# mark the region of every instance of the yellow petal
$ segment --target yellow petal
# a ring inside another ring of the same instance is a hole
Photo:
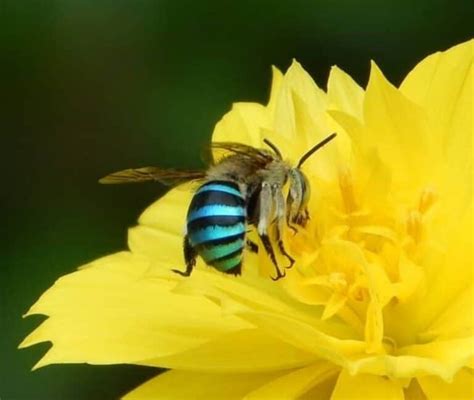
[[[267,106],[268,111],[270,116],[274,116],[276,104],[277,103],[283,79],[283,74],[279,69],[272,65],[272,82],[270,94],[269,99]]]
[[[361,373],[370,374],[384,375],[394,378],[409,378],[415,376],[431,375],[438,376],[445,380],[450,380],[461,368],[469,363],[474,354],[473,338],[463,338],[417,345],[407,346],[395,350],[393,355],[380,355],[355,359],[347,364],[347,368],[352,375]]]
[[[298,400],[312,400],[316,399],[321,400],[326,400],[330,399],[334,389],[338,376],[338,374],[336,374],[323,381],[299,397],[298,396]]]
[[[350,76],[336,66],[332,66],[328,80],[328,109],[341,111],[355,117],[361,121],[363,117],[362,113],[363,107],[364,91]]]
[[[147,256],[159,266],[163,265],[169,273],[173,269],[185,270],[182,249],[187,209],[191,200],[193,185],[184,185],[181,187],[173,189],[146,209],[139,218],[139,225],[129,229],[128,238],[128,243],[130,250],[134,253]],[[179,276],[174,274],[176,279]]]
[[[262,147],[261,129],[269,129],[270,123],[268,113],[265,107],[256,103],[235,103],[230,111],[217,123],[213,133],[212,141],[217,142],[235,142],[244,143],[256,147]]]
[[[46,292],[30,310],[27,314],[44,314],[50,317],[25,339],[21,348],[45,341],[53,341],[53,346],[36,367],[59,362],[84,362],[100,364],[121,363],[145,363],[141,361],[184,351],[200,345],[224,333],[244,328],[249,326],[233,317],[223,317],[218,306],[204,298],[196,298],[172,293],[175,282],[164,279],[149,279],[149,270],[155,268],[147,258],[129,253],[122,252],[94,261],[90,267],[62,277]],[[181,315],[188,315],[185,320]]]
[[[403,390],[399,381],[393,381],[385,377],[372,375],[362,374],[354,376],[350,376],[346,371],[342,371],[336,384],[331,400],[359,400],[367,400],[371,399],[378,400],[404,400]]]
[[[327,380],[333,376],[338,372],[334,365],[324,362],[318,362],[305,368],[302,368],[280,377],[270,382],[245,396],[244,400],[272,400],[276,399],[281,400],[290,400],[298,398],[307,392],[312,388]]]
[[[470,155],[467,144],[472,142],[467,142],[461,138],[467,139],[472,133],[472,101],[473,93],[472,84],[474,49],[474,39],[453,47],[444,52],[438,52],[421,61],[408,75],[399,89],[413,101],[423,106],[427,111],[432,122],[433,134],[438,141],[439,145],[459,159],[461,154]]]
[[[402,347],[396,352],[400,355],[407,355],[413,357],[425,358],[431,360],[434,368],[431,374],[436,374],[446,380],[452,379],[453,375],[462,367],[468,364],[468,363],[474,355],[474,336],[463,338],[456,338],[449,340],[443,340],[435,341],[425,344],[420,344]],[[438,368],[438,372],[434,371]]]
[[[472,329],[474,317],[472,313],[465,313],[461,315],[463,311],[455,307],[460,295],[464,297],[461,302],[470,310],[474,305],[473,287],[472,248],[472,214],[454,220],[446,219],[440,221],[446,232],[436,234],[435,238],[440,244],[428,244],[420,249],[424,278],[423,286],[416,291],[407,302],[391,305],[385,314],[387,324],[391,330],[395,331],[400,345],[416,342],[421,339],[426,340],[431,340],[428,334],[431,330],[432,324],[437,324],[435,330],[430,333],[440,333],[457,329],[453,322],[452,326],[449,319],[438,319],[446,312],[453,313],[453,317],[457,318],[458,327]],[[402,330],[397,328],[397,324],[399,320],[407,321]],[[448,325],[443,326],[438,324],[443,321]],[[452,224],[456,225],[453,230]]]
[[[321,318],[324,320],[329,318],[338,313],[341,308],[345,305],[347,298],[347,296],[338,292],[335,291],[331,296],[328,301],[325,307],[323,314]]]
[[[445,51],[441,52],[437,52],[427,57],[417,64],[410,72],[404,80],[399,89],[412,100],[426,108],[437,114],[437,118],[445,120],[449,119],[450,110],[443,110],[443,104],[450,103],[453,107],[456,101],[457,96],[461,92],[464,85],[465,75],[454,73],[460,70],[466,70],[472,62],[474,55],[474,38],[463,43],[456,45]],[[432,106],[437,103],[439,106]]]
[[[306,147],[313,142],[312,138],[308,138],[303,132],[298,131],[295,116],[294,97],[295,95],[307,104],[307,109],[314,121],[320,120],[326,108],[326,94],[320,89],[317,86],[313,80],[301,66],[298,62],[294,61],[285,75],[281,84],[277,99],[275,101],[275,107],[273,117],[273,125],[275,132],[289,140],[294,144],[302,143]]]
[[[251,323],[279,339],[305,351],[341,363],[345,356],[363,351],[365,345],[361,341],[349,339],[345,340],[338,339],[351,337],[352,330],[347,330],[347,326],[339,321],[328,320],[324,321],[314,317],[308,312],[308,308],[295,302],[273,282],[246,274],[238,279],[230,279],[220,274],[216,274],[204,270],[193,273],[193,279],[182,280],[181,284],[175,289],[178,293],[206,296],[219,302],[225,315],[235,315]]]
[[[370,207],[375,211],[386,208],[386,204],[385,200],[390,190],[392,177],[390,169],[377,151],[374,151],[375,146],[372,137],[368,134],[365,126],[355,117],[342,111],[334,110],[329,110],[328,113],[346,134],[350,138],[351,146],[354,158],[353,163],[354,175],[357,176],[358,183],[355,188],[357,197],[362,205]]]
[[[192,279],[182,279],[179,286],[175,288],[175,293],[183,293],[201,296],[207,296],[210,298],[225,302],[233,301],[240,304],[244,307],[248,307],[257,310],[271,311],[285,314],[290,312],[294,315],[305,315],[297,308],[299,305],[291,300],[281,288],[268,278],[261,278],[255,268],[248,268],[244,274],[237,278],[227,276],[221,273],[215,273],[211,269],[199,271],[195,274],[193,273]]]
[[[308,151],[313,146],[325,138],[332,132],[326,122],[326,118],[323,118],[323,114],[315,115],[311,108],[311,103],[306,99],[299,96],[296,92],[292,92],[292,101],[294,109],[294,117],[295,125],[299,140],[293,140],[290,145],[291,153],[288,155],[293,156],[293,161],[295,165],[300,157]],[[314,157],[309,158],[304,167],[305,172],[311,177],[316,176],[329,180],[336,176],[337,166],[338,149],[342,147],[343,135],[341,132],[336,141],[332,143]]]
[[[171,190],[165,195],[148,207],[142,214],[139,219],[139,224],[145,226],[166,232],[175,235],[182,236],[184,231],[187,211],[192,195],[193,189],[195,185],[191,184],[187,184]]]
[[[364,352],[365,348],[364,342],[356,340],[342,340],[324,333],[309,324],[303,322],[284,315],[275,314],[264,312],[255,312],[251,310],[241,310],[234,313],[270,334],[305,351],[312,353],[324,359],[329,360],[339,365],[345,365],[347,357]]]
[[[457,373],[452,382],[447,382],[437,377],[426,376],[417,378],[421,387],[429,400],[472,400],[474,397],[474,374],[472,370],[464,368]]]
[[[147,382],[123,397],[124,400],[178,400],[198,399],[215,400],[241,400],[245,395],[282,374],[281,372],[277,373],[253,374],[214,374],[185,371],[172,370],[161,374]]]
[[[473,104],[474,48],[474,40],[470,40],[446,51],[433,54],[418,64],[401,85],[401,91],[414,101],[423,106],[428,116],[430,124],[431,140],[438,148],[441,155],[438,161],[443,167],[439,190],[441,194],[456,193],[455,197],[447,194],[443,200],[445,209],[452,209],[454,213],[458,213],[466,204],[472,204],[472,139],[474,132],[473,116],[474,112]],[[461,216],[455,214],[450,220],[459,220]]]
[[[288,369],[308,364],[315,359],[314,355],[300,350],[257,329],[246,329],[223,335],[200,346],[184,352],[147,361],[147,364],[159,366],[167,368],[197,371],[213,373],[238,373]]]
[[[472,233],[473,226],[472,199],[470,209],[456,215],[459,209],[452,210],[452,215],[449,211],[447,215],[456,220],[444,219],[444,233],[440,222],[437,233],[437,239],[445,243],[441,252],[433,251],[426,258],[425,268],[427,283],[430,289],[427,295],[424,311],[426,318],[432,321],[453,304],[463,291],[470,293],[466,300],[466,306],[471,299],[470,310],[474,305],[473,287],[474,273],[472,255],[473,238]],[[474,315],[467,313],[470,318],[472,323]],[[437,292],[442,292],[444,296],[436,296]]]
[[[365,272],[365,275],[369,283],[368,288],[370,298],[366,313],[365,334],[365,338],[367,345],[367,351],[371,353],[381,351],[382,347],[383,329],[383,323],[382,308],[390,294],[387,294],[387,279],[382,270],[377,266],[368,263],[361,249],[355,244],[348,241],[338,240],[334,240],[326,243],[325,248],[331,246],[333,253],[342,259],[349,265],[356,266]]]
[[[351,141],[352,150],[356,153],[356,156],[362,157],[368,153],[373,143],[370,143],[364,129],[363,123],[354,116],[338,109],[329,109],[327,112],[330,117],[342,128]]]
[[[420,286],[422,282],[424,277],[423,270],[420,266],[414,263],[410,260],[402,253],[399,260],[399,282],[393,285],[393,289],[398,300],[402,302],[408,301],[410,297],[417,289],[421,290]],[[396,321],[394,321],[394,325],[398,325]]]
[[[307,103],[311,113],[315,116],[325,112],[327,101],[325,92],[317,86],[313,79],[295,59],[285,75],[285,79],[292,92],[296,94]]]
[[[140,225],[129,229],[128,238],[128,244],[131,251],[135,254],[143,255],[156,262],[156,266],[162,267],[170,273],[172,269],[185,270],[185,266],[183,254],[183,233],[178,235],[146,226]],[[174,274],[176,279],[179,276]]]
[[[474,335],[474,316],[465,310],[473,310],[473,297],[474,289],[472,283],[467,289],[463,290],[440,316],[435,320],[433,322],[426,331],[420,333],[419,336],[422,340],[426,340],[434,338],[443,339],[454,337]]]
[[[409,100],[387,81],[377,66],[373,62],[369,82],[364,100],[364,118],[368,139],[377,150],[381,159],[391,168],[396,182],[402,186],[396,190],[403,189],[399,196],[411,191],[423,184],[426,184],[426,178],[431,175],[437,159],[432,148],[426,121],[421,109]],[[420,157],[420,149],[423,149],[423,157]],[[410,180],[405,178],[410,175]]]

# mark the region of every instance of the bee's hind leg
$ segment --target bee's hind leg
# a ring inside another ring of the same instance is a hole
[[[191,273],[193,269],[196,264],[197,253],[195,249],[191,246],[191,244],[187,235],[184,237],[183,248],[184,257],[186,265],[186,269],[184,272],[176,269],[172,269],[172,271],[180,275],[185,276],[190,276]]]
[[[258,253],[259,249],[259,247],[256,243],[249,239],[246,240],[246,245],[248,250],[253,253]]]

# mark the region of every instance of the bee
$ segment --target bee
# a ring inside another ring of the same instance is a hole
[[[278,264],[272,242],[277,244],[280,254],[288,259],[289,264],[284,269],[292,268],[296,260],[286,251],[282,238],[282,234],[285,224],[296,233],[299,227],[304,227],[310,218],[307,206],[310,195],[310,183],[301,168],[306,160],[335,137],[333,133],[307,151],[301,158],[295,167],[285,161],[279,149],[267,139],[262,140],[268,149],[254,147],[239,143],[229,142],[219,142],[211,144],[211,149],[225,152],[224,157],[210,165],[207,170],[179,170],[150,167],[123,170],[110,174],[99,180],[100,183],[111,184],[152,181],[174,184],[187,181],[196,181],[201,184],[194,193],[188,209],[183,247],[186,270],[172,270],[183,276],[190,276],[199,256],[210,266],[226,274],[241,275],[243,253],[245,248],[257,253],[260,245],[247,238],[248,228],[254,228],[275,269],[275,276],[271,278],[275,281],[285,276],[285,271]],[[284,188],[288,182],[288,191],[285,199]]]

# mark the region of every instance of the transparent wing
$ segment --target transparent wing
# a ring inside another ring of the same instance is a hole
[[[199,180],[205,178],[207,172],[196,170],[187,170],[165,169],[157,167],[144,167],[140,168],[134,168],[117,171],[102,178],[98,181],[103,184],[114,184],[135,183],[151,181],[157,181],[167,185],[173,185],[192,180]],[[256,169],[265,167],[270,162],[276,159],[275,154],[265,149],[258,149],[244,144],[233,142],[215,142],[210,145],[210,150],[212,154],[211,160],[211,164],[219,163],[221,159],[230,156],[236,156],[253,165]]]
[[[251,163],[261,167],[276,159],[275,155],[271,152],[265,149],[260,149],[240,143],[232,142],[215,142],[211,144],[212,157],[215,163],[217,162],[222,158],[233,154],[239,156]]]
[[[203,179],[205,176],[205,171],[189,170],[164,169],[157,167],[143,167],[141,168],[121,170],[108,175],[100,179],[99,182],[103,184],[114,184],[137,183],[151,181],[156,181],[168,185],[175,185],[186,181]]]

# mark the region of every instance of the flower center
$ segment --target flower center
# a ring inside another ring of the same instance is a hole
[[[323,306],[322,320],[338,316],[371,341],[378,337],[379,345],[375,351],[386,352],[396,347],[397,337],[391,332],[384,332],[383,320],[374,322],[375,314],[382,318],[384,308],[390,303],[403,303],[416,291],[423,278],[422,269],[410,257],[425,237],[425,218],[437,200],[436,191],[430,187],[424,188],[411,207],[405,206],[405,221],[403,217],[403,204],[392,204],[387,193],[371,197],[357,186],[350,170],[346,168],[340,170],[337,183],[324,187],[327,196],[321,196],[318,203],[311,206],[311,219],[307,228],[290,239],[290,250],[298,257],[295,270],[288,273],[291,284],[285,285],[293,295],[303,302]],[[371,330],[382,330],[377,334],[367,332]]]

